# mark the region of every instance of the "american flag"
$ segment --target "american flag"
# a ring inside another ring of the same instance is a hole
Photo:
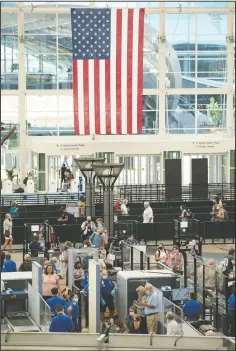
[[[74,108],[74,126],[76,135],[103,134],[136,134],[142,132],[142,104],[143,82],[143,53],[144,31],[144,9],[109,9],[77,8],[71,10],[73,57],[73,86]]]

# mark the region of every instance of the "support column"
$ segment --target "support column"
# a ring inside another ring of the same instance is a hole
[[[24,5],[23,3],[19,3],[18,5],[20,9],[18,16],[19,30],[18,52],[19,58],[19,70],[18,79],[19,101],[19,126],[20,148],[20,185],[23,186],[23,181],[26,175],[26,120],[25,116],[26,116],[25,106],[26,106],[25,100],[26,80],[25,68],[24,51],[24,13],[22,9]]]
[[[164,8],[163,8],[160,14],[160,28],[159,47],[159,87],[160,91],[159,100],[159,137],[164,138],[166,133],[165,122],[165,105],[166,95],[165,90],[166,88],[165,83],[166,71],[165,66],[166,68],[166,63],[165,42],[162,40],[160,38],[165,38],[165,17]],[[161,3],[161,7],[164,6],[164,3]]]
[[[96,214],[95,213],[96,208],[94,207],[96,207],[95,204],[95,184],[94,181],[91,185],[91,217],[94,218]]]
[[[85,186],[85,193],[86,209],[86,216],[90,216],[92,217],[91,200],[91,184],[86,183]]]
[[[113,190],[109,189],[105,190],[104,191],[104,195],[103,193],[104,199],[103,198],[104,208],[104,224],[107,229],[108,233],[109,236],[113,236],[113,224],[114,220],[113,207]]]
[[[229,138],[234,138],[234,126],[233,105],[233,97],[234,91],[233,82],[234,74],[233,70],[234,64],[234,39],[235,41],[234,34],[234,9],[233,9],[229,12],[228,16],[227,41],[227,89],[227,101],[226,120],[227,134]]]

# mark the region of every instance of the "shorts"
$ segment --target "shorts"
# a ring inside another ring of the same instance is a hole
[[[12,239],[12,235],[11,235],[8,237],[5,236],[5,241]]]
[[[106,309],[108,306],[109,312],[114,312],[115,310],[114,300],[112,295],[105,295],[107,296],[102,296],[103,299],[106,303],[107,304],[103,306],[100,302],[100,312],[105,313],[106,311]]]

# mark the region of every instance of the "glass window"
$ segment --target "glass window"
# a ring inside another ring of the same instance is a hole
[[[1,95],[1,121],[4,123],[14,123],[18,122],[18,96],[10,95]]]
[[[195,133],[195,95],[168,95],[166,98],[166,127],[168,133],[179,134],[188,134]]]
[[[143,133],[148,134],[155,134],[158,132],[159,126],[159,100],[158,96],[154,95],[148,96],[150,95],[144,95],[143,98]]]

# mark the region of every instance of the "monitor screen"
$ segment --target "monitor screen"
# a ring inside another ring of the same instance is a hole
[[[39,225],[31,225],[31,232],[38,232],[39,230]]]
[[[189,289],[187,288],[180,288],[178,289],[173,289],[172,292],[172,299],[173,303],[175,301],[183,301],[188,300],[189,294]]]

